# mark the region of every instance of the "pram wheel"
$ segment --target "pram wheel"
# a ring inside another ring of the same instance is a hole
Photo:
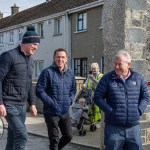
[[[78,124],[77,127],[78,131],[79,129],[80,131],[82,124]]]
[[[78,131],[79,130],[83,130],[83,126],[85,119],[86,118],[81,117],[79,124],[77,126]]]
[[[85,136],[86,134],[86,130],[80,130],[79,133],[80,136]]]
[[[96,131],[96,125],[95,124],[91,124],[90,127],[90,131]]]

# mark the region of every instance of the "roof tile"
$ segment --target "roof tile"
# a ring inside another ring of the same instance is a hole
[[[66,10],[81,6],[83,5],[97,1],[99,0],[51,0],[51,1],[40,4],[25,10],[19,12],[14,15],[13,15],[0,19],[0,29],[1,29],[16,25],[29,21],[43,17],[57,13],[62,12]]]

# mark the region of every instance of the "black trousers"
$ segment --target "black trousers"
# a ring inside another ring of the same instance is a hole
[[[69,114],[67,114],[63,116],[54,116],[44,115],[46,124],[47,126],[49,139],[50,143],[49,148],[51,150],[60,150],[67,144],[71,141],[73,134],[72,136],[72,131],[71,122]],[[61,135],[60,133],[61,131]]]

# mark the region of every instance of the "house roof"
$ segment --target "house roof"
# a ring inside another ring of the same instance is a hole
[[[65,11],[66,10],[81,6],[83,5],[97,1],[99,0],[51,0],[51,1],[40,4],[25,10],[19,12],[14,15],[13,15],[0,19],[0,29],[6,28],[9,27],[20,24],[26,22],[43,17],[54,14]]]

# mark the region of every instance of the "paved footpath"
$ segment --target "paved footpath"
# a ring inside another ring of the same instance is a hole
[[[100,129],[98,129],[94,132],[91,132],[90,130],[90,126],[88,125],[86,125],[85,128],[87,131],[86,135],[84,136],[79,136],[78,130],[74,127],[73,128],[73,138],[71,142],[74,145],[87,147],[87,150],[93,149],[97,149],[98,150],[100,146]],[[28,113],[27,112],[26,124],[25,122],[29,135],[34,137],[38,137],[42,139],[46,139],[46,141],[48,136],[47,133],[47,128],[42,114],[38,114],[38,116],[34,117],[33,117]],[[30,139],[29,142],[31,142]],[[78,150],[80,148],[76,149]],[[6,125],[7,127],[7,124]],[[31,140],[31,137],[30,138]],[[44,137],[46,138],[43,138]]]
[[[98,129],[94,132],[91,132],[90,130],[90,126],[85,126],[85,128],[87,131],[86,135],[84,136],[79,136],[78,130],[74,127],[73,128],[73,135],[74,135],[72,140],[72,144],[73,143],[80,145],[83,145],[95,148],[99,148],[100,147],[99,143],[100,145],[100,129]],[[26,125],[28,132],[34,134],[32,135],[37,135],[45,137],[49,137],[47,135],[47,128],[44,120],[43,115],[40,114],[36,117],[30,117],[32,116],[28,113],[27,112]]]
[[[34,136],[30,134],[28,136],[28,141],[26,147],[26,149],[24,150],[46,150],[50,149],[48,147],[49,143],[48,138],[41,137],[37,136]],[[62,149],[64,150],[96,150],[98,149],[83,146],[70,143],[71,144],[69,144]],[[6,142],[6,138],[7,132],[5,129],[5,133],[2,139],[0,139],[0,150],[5,150]]]

